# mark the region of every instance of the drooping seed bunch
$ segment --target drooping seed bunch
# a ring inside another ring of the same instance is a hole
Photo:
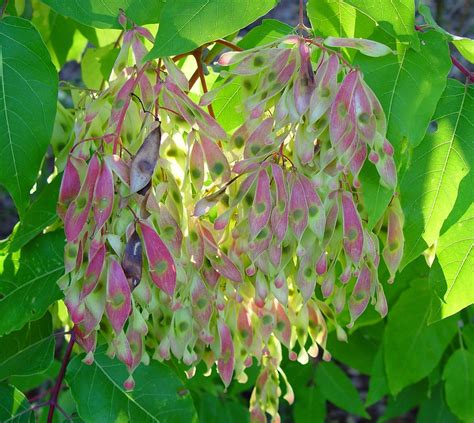
[[[203,95],[199,106],[190,98],[188,79],[171,59],[143,63],[147,41],[154,42],[146,29],[135,27],[126,33],[108,88],[83,99],[84,112],[77,117],[74,136],[65,168],[58,206],[66,234],[65,262],[66,274],[60,282],[79,342],[86,352],[85,362],[92,363],[97,342],[108,342],[108,353],[125,363],[131,376],[123,383],[128,390],[134,388],[133,372],[140,362],[148,363],[150,358],[167,361],[172,355],[189,366],[188,376],[192,376],[200,360],[210,369],[215,365],[226,387],[233,378],[246,381],[245,370],[256,361],[262,366],[250,403],[253,420],[265,421],[265,411],[277,421],[281,375],[287,384],[286,400],[292,401],[293,393],[280,366],[283,346],[288,350],[289,358],[304,363],[321,352],[323,359],[331,359],[326,347],[327,331],[335,327],[339,340],[347,339],[340,322],[347,302],[350,316],[350,328],[371,300],[382,317],[388,310],[378,271],[380,259],[379,237],[384,245],[382,255],[393,280],[403,252],[403,216],[396,196],[375,228],[368,227],[358,175],[367,158],[377,167],[383,185],[392,189],[397,185],[392,145],[385,139],[386,123],[382,107],[358,71],[349,67],[339,54],[316,41],[293,35],[261,48],[221,56],[220,64],[227,67],[221,87]],[[245,123],[230,135],[204,110],[228,83],[242,83]],[[325,45],[354,47],[374,55],[387,53],[385,47],[365,40],[327,39]]]

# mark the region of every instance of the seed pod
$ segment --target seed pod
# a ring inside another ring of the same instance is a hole
[[[192,148],[190,158],[190,168],[189,170],[192,182],[197,192],[201,190],[204,180],[204,155],[200,144],[196,141],[195,141]]]
[[[309,107],[309,123],[313,124],[321,118],[326,113],[330,106],[336,93],[337,87],[337,78],[339,70],[339,58],[335,55],[330,55],[329,58],[320,64],[315,76],[315,89],[312,94]],[[324,117],[323,119],[328,119]]]
[[[223,183],[224,182],[230,179],[230,168],[227,160],[223,153],[217,144],[212,141],[208,138],[201,135],[201,143],[202,149],[204,153],[210,174],[213,180],[220,178],[222,178]]]
[[[89,257],[89,261],[87,267],[84,278],[84,283],[81,294],[81,298],[84,298],[90,294],[94,290],[96,286],[103,269],[105,261],[105,257],[106,251],[105,244],[100,243],[98,247],[94,249],[93,255],[90,251],[91,256]]]
[[[176,284],[176,270],[174,261],[168,249],[154,229],[145,222],[140,222],[140,226],[144,242],[150,270],[150,273],[153,281],[158,287],[169,295],[173,296]]]
[[[271,224],[272,230],[276,237],[280,242],[284,239],[287,232],[289,211],[288,206],[288,195],[286,186],[286,182],[283,171],[280,166],[272,163],[272,173],[276,187],[276,203],[271,215]]]
[[[374,41],[366,39],[358,38],[347,38],[327,37],[324,41],[324,45],[332,47],[341,47],[357,49],[362,53],[367,56],[374,57],[380,57],[394,52],[387,46],[381,43]]]
[[[289,213],[289,220],[290,226],[294,234],[298,241],[300,240],[308,224],[308,210],[306,202],[304,189],[299,179],[296,174],[292,174],[290,181],[290,190]]]
[[[368,267],[364,264],[360,270],[358,277],[349,301],[349,308],[351,320],[347,327],[352,328],[353,325],[356,319],[363,313],[367,306],[370,298],[371,285],[372,279],[372,275]]]
[[[390,273],[390,278],[389,282],[393,282],[394,276],[400,264],[403,255],[404,237],[403,230],[404,218],[402,209],[398,198],[394,198],[388,210],[388,220],[387,241],[383,251],[383,257]]]
[[[142,272],[142,246],[140,238],[135,229],[134,231],[128,240],[126,244],[124,254],[122,260],[122,266],[129,285],[131,292],[137,287],[141,280]]]
[[[220,352],[217,366],[218,368],[219,374],[226,387],[231,383],[232,377],[234,369],[234,349],[231,332],[226,324],[222,320],[218,320],[218,329],[220,341]]]
[[[316,278],[317,276],[313,259],[312,255],[306,255],[301,258],[297,275],[296,280],[297,285],[301,292],[304,302],[308,301],[313,294],[316,284]]]
[[[253,204],[249,212],[249,224],[251,235],[251,237],[255,237],[267,224],[270,218],[271,210],[271,198],[270,183],[267,170],[264,168],[259,171],[258,176],[256,190]]]
[[[76,240],[82,231],[87,220],[91,207],[94,190],[99,171],[99,162],[97,156],[95,153],[89,163],[88,169],[85,180],[77,197],[69,206],[64,221],[66,238],[70,242]]]
[[[58,215],[64,220],[69,204],[75,199],[79,192],[81,187],[80,178],[80,173],[86,166],[85,160],[71,156],[70,156],[67,161],[60,187],[57,210]]]
[[[93,208],[95,223],[95,231],[98,232],[110,217],[112,212],[114,201],[114,185],[112,172],[106,162],[103,160],[95,187],[94,193]]]
[[[109,267],[107,277],[107,293],[106,314],[117,336],[122,330],[125,323],[129,316],[131,309],[131,291],[122,268],[118,262],[113,258],[110,258]]]
[[[137,192],[146,186],[151,181],[157,162],[159,155],[159,151],[161,143],[161,124],[147,135],[143,143],[132,160],[130,168],[130,189],[131,193]]]
[[[231,259],[224,254],[220,252],[215,256],[210,255],[209,258],[212,264],[216,271],[224,277],[233,281],[237,283],[242,283],[242,276],[237,266],[233,263]]]
[[[326,223],[325,211],[320,198],[312,181],[310,181],[305,175],[300,175],[299,178],[303,189],[308,211],[308,225],[310,230],[316,235],[319,240],[323,239]]]
[[[344,242],[344,250],[354,263],[359,263],[362,255],[364,237],[363,234],[362,224],[351,194],[343,191],[342,196],[343,224]]]
[[[285,311],[285,310],[281,304],[277,302],[276,307],[276,327],[275,336],[289,349],[291,337],[291,324]]]

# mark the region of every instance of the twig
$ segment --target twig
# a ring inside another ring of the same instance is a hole
[[[474,83],[474,73],[469,71],[469,70],[462,65],[455,57],[451,55],[451,60],[454,66],[458,68],[461,73],[466,76],[466,77],[470,83]]]
[[[196,49],[193,55],[195,58],[197,65],[197,69],[198,75],[200,79],[204,94],[205,93],[209,92],[208,91],[207,83],[206,82],[201,59],[202,47],[197,49]],[[211,104],[208,105],[208,110],[211,117],[215,119],[215,115]]]
[[[51,398],[49,401],[50,406],[47,419],[47,423],[52,423],[54,414],[54,411],[58,406],[57,402],[59,393],[65,376],[67,366],[69,362],[72,352],[73,347],[75,343],[75,333],[76,332],[72,331],[70,340],[66,350],[56,382],[52,392]]]
[[[5,11],[8,5],[9,1],[10,0],[4,0],[4,1],[0,10],[0,18],[2,18]]]
[[[233,43],[223,39],[218,39],[213,42],[214,43],[215,43],[223,45],[235,51],[243,51],[243,48],[240,47]]]
[[[130,95],[138,100],[142,108],[142,111],[145,113],[151,114],[154,117],[155,121],[159,121],[159,120],[158,116],[153,113],[152,111],[146,110],[146,108],[144,106],[143,102],[139,96],[132,92]]]

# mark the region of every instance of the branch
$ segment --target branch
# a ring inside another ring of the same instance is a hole
[[[0,17],[1,19],[8,5],[9,1],[10,0],[4,0],[4,1],[0,9]]]
[[[47,423],[52,423],[54,414],[54,410],[58,407],[57,402],[62,383],[64,379],[66,371],[72,352],[73,347],[75,343],[75,333],[76,332],[72,331],[70,340],[62,362],[60,370],[54,387],[52,393],[51,398],[49,401],[50,406],[47,419]]]
[[[201,82],[202,88],[204,93],[207,93],[208,91],[207,83],[206,82],[201,59],[202,48],[198,48],[193,54],[194,55],[197,65],[197,70],[199,78]],[[215,115],[211,104],[208,105],[208,110],[211,117],[215,119]]]
[[[469,70],[462,65],[452,54],[451,56],[451,60],[454,66],[458,68],[461,73],[466,76],[470,83],[474,83],[474,73],[469,71]]]

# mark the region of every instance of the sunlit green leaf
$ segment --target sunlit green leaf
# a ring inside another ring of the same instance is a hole
[[[130,392],[125,391],[122,385],[128,376],[127,368],[117,360],[113,360],[107,357],[104,348],[99,348],[94,357],[93,365],[87,365],[82,362],[82,356],[76,356],[68,366],[67,380],[78,406],[79,415],[86,423],[99,421],[104,423],[122,421],[183,423],[192,421],[195,411],[191,396],[182,383],[169,367],[156,361],[152,361],[148,366],[140,365],[133,374],[136,384],[135,389]]]
[[[58,0],[42,0],[58,13],[71,18],[85,25],[100,28],[122,28],[118,22],[118,17],[122,8],[126,16],[132,20],[135,24],[140,25],[159,22],[162,9],[164,4],[164,0],[157,0],[150,2],[143,0],[109,0],[105,1],[81,0],[70,0],[66,1]]]
[[[59,278],[63,273],[64,266],[63,262],[64,236],[61,230],[38,237],[16,252],[0,255],[0,316],[0,336],[21,328],[28,322],[41,318],[49,306],[61,297],[61,293],[56,283]]]
[[[397,394],[405,387],[418,381],[429,375],[436,366],[441,358],[444,351],[456,332],[456,322],[452,319],[447,319],[428,326],[428,318],[430,310],[431,294],[426,280],[415,280],[410,288],[403,293],[389,313],[388,320],[384,336],[384,358],[388,384],[392,394]]]
[[[153,58],[174,55],[192,50],[203,44],[228,35],[244,27],[266,13],[277,4],[275,0],[261,0],[257,2],[250,0],[242,0],[237,3],[231,0],[183,0],[179,1],[168,1],[163,10],[160,24],[153,49],[149,53],[148,58]]]
[[[424,250],[436,242],[444,222],[450,213],[456,201],[460,181],[469,173],[473,161],[472,148],[469,144],[473,129],[472,119],[469,114],[474,108],[474,88],[454,80],[449,80],[445,91],[439,103],[430,128],[422,143],[414,150],[410,166],[401,183],[401,196],[405,217],[405,247],[404,264],[410,262]]]
[[[28,323],[19,330],[11,333],[0,338],[0,380],[4,379],[10,376],[16,375],[20,376],[31,375],[42,372],[49,368],[53,360],[55,340],[52,330],[52,323],[51,316],[48,312],[39,320]]]
[[[326,399],[335,405],[351,413],[364,417],[368,417],[358,392],[349,378],[334,362],[320,362],[317,367],[315,380],[318,387]]]
[[[21,392],[13,386],[4,383],[0,383],[0,421],[3,423],[31,423],[35,422],[34,412],[30,410],[30,404],[22,392]]]
[[[443,378],[445,381],[445,388],[446,402],[453,413],[463,421],[471,423],[474,419],[474,401],[471,400],[474,396],[474,354],[464,349],[459,349],[453,353],[446,364],[443,374]]]
[[[56,108],[58,78],[48,52],[38,32],[30,22],[21,18],[5,17],[0,22],[0,132],[1,136],[0,141],[0,183],[6,187],[12,196],[21,216],[29,203],[29,192],[35,181],[52,133]]]

